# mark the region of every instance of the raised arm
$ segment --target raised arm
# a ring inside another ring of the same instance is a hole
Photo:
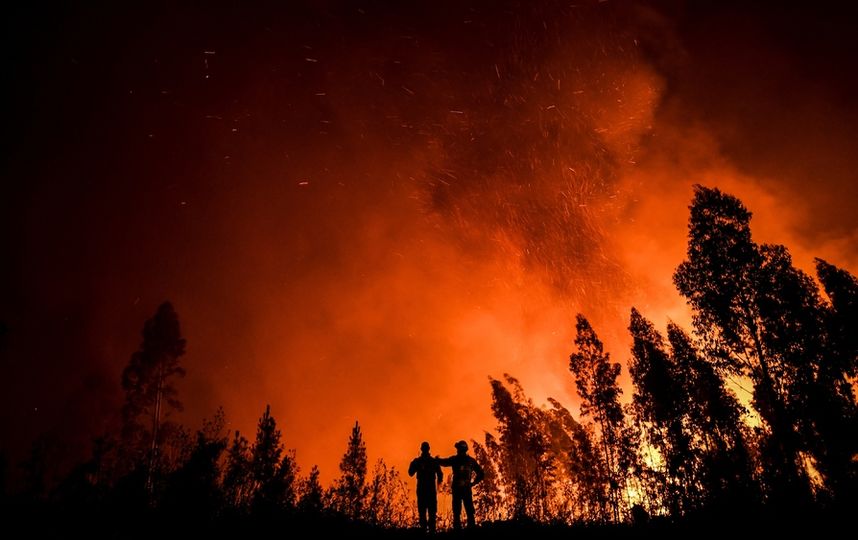
[[[416,474],[416,470],[417,460],[415,459],[413,460],[412,460],[409,466],[408,473],[409,476],[414,476],[415,472]]]

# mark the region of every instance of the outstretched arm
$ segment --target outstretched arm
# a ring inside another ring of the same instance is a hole
[[[440,458],[440,456],[435,456],[436,462],[437,460],[438,465],[443,466],[452,466],[452,456],[447,458]]]

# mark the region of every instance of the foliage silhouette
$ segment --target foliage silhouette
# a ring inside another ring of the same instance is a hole
[[[353,521],[357,521],[363,518],[367,491],[366,481],[367,473],[367,463],[366,446],[363,440],[359,423],[355,421],[348,443],[347,449],[340,462],[340,477],[336,480],[331,492],[331,498],[333,509]]]
[[[122,374],[122,387],[125,392],[125,403],[122,410],[122,448],[131,464],[140,462],[142,456],[147,454],[146,473],[147,489],[152,489],[153,476],[162,465],[159,450],[164,440],[169,434],[169,425],[164,426],[164,420],[172,410],[182,411],[182,405],[177,396],[177,391],[173,384],[173,378],[185,376],[185,370],[179,364],[180,357],[184,354],[186,341],[182,338],[177,314],[170,302],[163,302],[153,317],[146,321],[142,334],[143,340],[139,350],[133,354]]]
[[[621,514],[628,504],[629,470],[635,463],[632,439],[619,398],[622,392],[617,382],[621,369],[620,363],[610,363],[610,355],[604,351],[604,347],[587,319],[580,313],[577,317],[575,343],[577,351],[570,356],[569,368],[574,377],[577,390],[581,400],[581,417],[593,417],[597,431],[603,469],[605,473],[613,522],[619,522],[622,518]]]

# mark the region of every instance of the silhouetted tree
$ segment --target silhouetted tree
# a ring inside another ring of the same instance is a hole
[[[822,306],[822,316],[827,338],[825,353],[817,368],[814,383],[803,391],[809,396],[807,404],[813,413],[813,431],[807,435],[816,443],[813,448],[817,461],[817,468],[824,478],[831,497],[845,507],[858,500],[858,411],[855,397],[854,382],[858,372],[858,280],[848,272],[817,259],[817,273],[830,302]]]
[[[219,409],[211,421],[205,421],[202,429],[197,432],[195,445],[187,461],[170,476],[161,506],[174,516],[180,516],[184,519],[210,521],[216,516],[222,505],[223,496],[220,484],[221,471],[219,465],[220,459],[227,445],[227,439],[221,433],[225,424],[225,417],[222,409]]]
[[[830,264],[821,259],[816,259],[816,266],[817,274],[830,301],[830,308],[827,316],[832,347],[836,362],[841,370],[853,378],[858,377],[858,334],[855,330],[858,326],[858,279],[847,271]]]
[[[677,324],[668,323],[668,335],[673,365],[686,386],[689,399],[686,421],[693,438],[698,453],[697,475],[701,485],[701,503],[713,512],[721,511],[734,514],[736,509],[748,509],[757,499],[742,416],[743,409],[733,394],[726,388],[722,379],[716,372],[714,367],[697,351],[690,338]]]
[[[585,317],[579,314],[577,318],[575,343],[577,351],[570,356],[569,368],[575,379],[576,388],[581,400],[581,417],[592,417],[598,429],[599,442],[609,484],[610,502],[614,521],[620,521],[620,511],[623,500],[627,498],[627,466],[634,461],[634,452],[625,423],[625,416],[618,397],[623,393],[616,382],[622,367],[617,363],[611,363],[609,354],[604,351],[603,345]]]
[[[552,408],[549,413],[552,419],[550,426],[552,449],[565,473],[558,476],[563,484],[560,489],[571,506],[567,520],[603,521],[607,518],[609,511],[608,476],[601,453],[597,451],[593,444],[592,425],[584,426],[577,422],[569,411],[556,400],[548,398]]]
[[[184,377],[185,371],[179,364],[180,357],[184,354],[186,341],[181,337],[178,316],[170,303],[166,302],[159,306],[154,317],[146,321],[142,334],[143,340],[138,351],[133,354],[128,365],[122,373],[122,386],[125,393],[125,403],[122,410],[123,425],[122,430],[123,448],[127,454],[127,469],[140,463],[146,458],[146,488],[151,491],[153,471],[158,465],[160,446],[164,439],[163,427],[165,418],[171,410],[182,410],[173,381],[174,377]]]
[[[347,449],[340,463],[341,476],[335,481],[332,492],[332,501],[334,509],[352,520],[358,521],[363,517],[367,492],[366,480],[367,472],[367,463],[366,448],[358,422],[356,422],[349,439]]]
[[[779,323],[787,323],[782,303],[778,299],[771,262],[776,253],[766,254],[752,241],[749,223],[751,214],[739,200],[718,190],[695,186],[695,196],[691,208],[687,260],[681,264],[674,275],[674,281],[679,291],[694,309],[693,321],[695,329],[707,347],[707,354],[718,362],[720,367],[737,374],[750,377],[754,383],[754,403],[772,434],[763,443],[768,457],[769,494],[787,504],[794,504],[809,500],[809,484],[800,454],[801,446],[797,431],[797,419],[788,406],[789,388],[794,354],[789,354],[792,340],[798,336],[777,334]]]
[[[827,332],[829,311],[811,277],[793,266],[791,258],[785,247],[764,245],[761,249],[765,262],[761,270],[767,294],[762,305],[767,322],[767,348],[776,351],[784,366],[789,411],[796,416],[802,450],[811,455],[816,470],[821,474],[826,490],[836,498],[841,495],[853,485],[855,465],[851,460],[858,447],[855,443],[858,436],[857,412],[852,386],[848,378],[849,367],[843,361],[836,347],[836,341]]]
[[[477,514],[487,521],[495,521],[503,518],[503,502],[498,467],[485,446],[476,441],[471,440],[474,457],[484,470],[484,479],[474,487],[474,502]],[[492,435],[487,433],[485,438],[492,438]]]
[[[691,446],[691,439],[684,426],[684,421],[689,409],[688,383],[676,367],[665,349],[663,336],[636,309],[632,308],[629,330],[633,339],[632,356],[629,369],[635,388],[633,399],[635,414],[642,423],[648,439],[648,443],[657,449],[663,461],[665,471],[663,495],[672,514],[678,516],[689,509],[691,502],[691,494],[697,491],[693,471],[694,457]]]
[[[265,411],[258,421],[256,438],[252,451],[251,471],[254,483],[254,491],[258,491],[261,486],[271,480],[275,475],[283,450],[281,442],[281,433],[276,426],[276,421],[270,413],[270,405],[267,405]]]
[[[407,487],[395,467],[388,467],[382,459],[376,462],[367,490],[366,519],[371,524],[383,527],[404,527],[414,522],[416,517],[414,510],[414,506],[409,499]]]
[[[294,456],[289,452],[284,452],[281,440],[281,432],[276,426],[276,421],[270,412],[269,404],[258,423],[256,439],[251,454],[251,475],[253,482],[252,508],[256,513],[270,514],[287,509],[293,508],[295,503],[295,490],[296,466]]]
[[[318,466],[314,465],[311,470],[309,476],[302,482],[299,490],[298,505],[298,511],[304,515],[317,516],[321,514],[324,509],[324,491],[319,479],[320,472]]]
[[[236,430],[226,458],[223,486],[226,501],[233,508],[239,510],[245,509],[249,503],[252,493],[251,458],[248,441]]]
[[[270,500],[275,501],[279,508],[287,510],[291,510],[295,508],[296,502],[296,485],[300,470],[297,464],[295,449],[289,449],[284,452],[277,470],[274,483],[270,486],[269,491]]]
[[[506,496],[506,487],[509,482],[504,477],[502,473],[502,465],[504,458],[504,451],[498,439],[491,433],[486,432],[484,440],[484,446],[485,452],[488,457],[488,461],[494,468],[497,473],[497,480],[496,485],[499,491],[500,498],[497,502],[496,511],[500,519],[510,519],[514,513],[511,497]],[[448,481],[452,478],[448,476],[445,480],[445,484],[447,488],[446,492],[451,494],[451,483]],[[475,487],[478,489],[482,482]]]
[[[839,339],[829,306],[824,303],[812,278],[793,266],[789,253],[783,246],[754,244],[751,240],[749,224],[750,214],[738,200],[718,191],[697,186],[692,207],[688,257],[674,275],[676,284],[695,310],[695,327],[707,345],[709,355],[721,361],[723,367],[751,378],[754,382],[754,404],[772,435],[761,440],[761,448],[768,462],[769,495],[787,505],[809,500],[806,464],[811,457],[827,488],[835,496],[854,482],[854,464],[856,421],[858,417],[853,390],[848,378],[852,370],[843,346],[849,341]],[[850,279],[821,263],[820,278],[849,296]]]
[[[160,437],[161,441],[159,448],[158,472],[163,476],[167,475],[175,471],[182,466],[189,458],[195,447],[196,438],[185,425],[174,422],[164,422],[160,429]]]
[[[508,390],[503,383],[490,378],[492,389],[492,410],[497,421],[501,453],[500,470],[504,479],[507,496],[511,498],[513,517],[518,519],[526,517],[540,519],[548,517],[546,505],[549,501],[549,487],[552,482],[554,465],[548,452],[549,443],[541,429],[541,413],[524,394],[518,381],[509,375],[504,376],[512,391]]]

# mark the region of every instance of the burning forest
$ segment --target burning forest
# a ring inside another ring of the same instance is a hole
[[[1,505],[39,537],[86,529],[98,536],[141,538],[169,524],[179,534],[222,536],[279,529],[397,536],[476,523],[475,535],[635,534],[643,530],[671,533],[745,522],[751,529],[847,522],[858,493],[856,278],[858,90],[853,61],[855,9],[831,3],[799,7],[724,2],[600,1],[300,2],[246,5],[66,6],[44,12],[18,7],[8,21],[9,132],[3,157],[2,240],[8,254],[0,268],[0,361],[5,368],[0,463]]]

